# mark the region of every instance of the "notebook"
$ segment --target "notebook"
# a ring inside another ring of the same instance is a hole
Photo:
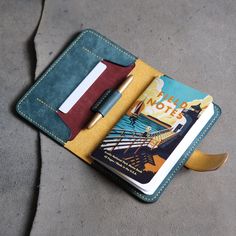
[[[174,80],[165,75],[155,78],[152,82],[132,105],[125,114],[112,129],[96,150],[92,153],[91,157],[144,193],[152,195],[172,169],[192,142],[199,134],[203,128],[214,114],[213,104],[213,100],[211,96],[190,87]]]
[[[151,187],[146,188],[126,173],[118,174],[114,168],[110,166],[105,166],[103,161],[98,162],[91,158],[91,154],[96,152],[98,146],[110,133],[122,117],[127,114],[131,114],[130,123],[132,121],[134,127],[137,126],[139,118],[135,119],[135,114],[142,114],[147,115],[140,104],[141,113],[134,112],[138,108],[131,104],[137,104],[136,100],[146,103],[147,98],[142,97],[138,99],[148,86],[152,86],[155,81],[174,81],[136,56],[101,34],[91,29],[86,29],[81,32],[58,56],[45,70],[17,103],[16,109],[19,114],[23,118],[74,154],[85,163],[91,166],[91,172],[97,170],[115,183],[140,200],[144,202],[153,202],[157,200],[177,171],[182,167],[196,147],[219,117],[221,112],[219,107],[214,103],[207,105],[214,108],[210,112],[214,114],[210,118],[205,120],[205,126],[198,129],[188,142],[184,149],[181,149],[181,157],[176,158],[172,165],[171,170],[166,172],[162,180],[156,189]],[[95,126],[90,129],[86,129],[88,123],[94,115],[92,108],[97,101],[101,98],[106,90],[115,89],[131,74],[133,75],[133,81],[124,92],[119,100],[105,116]],[[165,100],[169,99],[174,95],[173,102],[179,99],[178,106],[182,100],[181,96],[174,92],[175,89],[168,94]],[[151,137],[154,132],[151,125],[147,125],[152,128],[147,129],[144,138]],[[201,103],[200,108],[205,111],[201,111],[200,120],[208,110]],[[201,100],[207,95],[199,92],[195,94],[197,99]],[[166,126],[169,130],[171,126],[171,119],[162,121]],[[181,126],[176,126],[176,129],[169,132],[181,133]],[[180,110],[171,108],[168,112],[172,110],[172,115],[177,115]],[[195,99],[186,95],[185,102],[189,102]],[[155,116],[149,119],[156,124]],[[164,155],[158,154],[162,160],[166,158]],[[134,132],[144,133],[140,129]],[[167,142],[158,145],[164,147]],[[160,94],[159,99],[165,96]],[[157,117],[161,124],[161,118]],[[183,107],[184,110],[190,107]],[[197,106],[200,104],[192,104]],[[157,173],[161,171],[162,167]]]

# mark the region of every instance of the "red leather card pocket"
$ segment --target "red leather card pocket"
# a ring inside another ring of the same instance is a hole
[[[81,129],[86,128],[87,123],[91,120],[94,114],[91,110],[91,108],[98,99],[104,92],[105,90],[110,89],[114,89],[119,86],[126,77],[134,67],[134,64],[126,67],[115,64],[108,61],[103,60],[102,62],[107,66],[107,68],[84,94],[68,112],[64,113],[58,110],[57,113],[64,122],[70,129],[71,133],[69,140],[72,140],[78,134]]]

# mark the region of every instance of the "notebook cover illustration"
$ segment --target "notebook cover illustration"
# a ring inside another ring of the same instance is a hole
[[[155,79],[135,102],[102,142],[100,146],[91,154],[93,158],[105,164],[141,183],[148,183],[158,171],[192,126],[212,101],[212,97],[208,95],[172,79],[165,75]]]

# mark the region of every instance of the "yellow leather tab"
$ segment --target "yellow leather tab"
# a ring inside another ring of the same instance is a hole
[[[65,147],[74,153],[79,157],[88,163],[92,163],[92,159],[90,157],[91,153],[105,137],[112,128],[125,113],[133,103],[145,89],[149,84],[155,77],[164,75],[138,58],[135,63],[134,69],[130,72],[134,77],[133,81],[123,94],[121,98],[106,116],[102,119],[95,126],[90,129],[85,129],[80,132],[72,141],[65,142]]]
[[[216,170],[220,167],[227,161],[228,157],[228,153],[216,154],[210,154],[204,153],[199,150],[195,150],[191,156],[190,156],[189,160],[185,163],[185,167],[189,169],[202,172],[205,171],[211,171]]]

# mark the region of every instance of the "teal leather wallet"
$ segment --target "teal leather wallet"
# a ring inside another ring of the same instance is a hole
[[[39,77],[35,83],[19,101],[16,107],[17,113],[50,137],[63,146],[71,151],[85,162],[89,164],[100,171],[119,185],[128,192],[140,200],[148,203],[156,201],[179,169],[183,166],[197,146],[217,120],[221,113],[220,108],[214,104],[214,114],[198,136],[191,144],[153,195],[147,195],[139,191],[129,184],[90,158],[90,154],[129,107],[132,103],[150,82],[153,77],[163,74],[145,63],[137,57],[97,32],[91,29],[88,29],[81,32],[46,70]],[[94,129],[86,130],[84,128],[93,115],[91,108],[107,89],[116,88],[130,72],[136,74],[134,84],[112,109],[100,124],[98,124]],[[106,65],[107,69],[75,104],[68,113],[64,113],[58,109],[59,107],[88,74],[100,61]]]

